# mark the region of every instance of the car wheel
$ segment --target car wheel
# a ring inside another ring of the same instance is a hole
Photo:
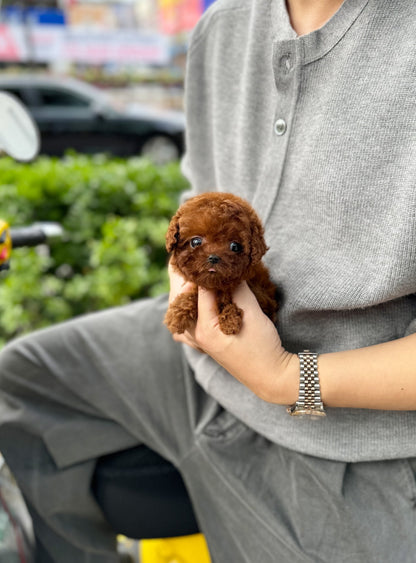
[[[178,160],[180,156],[179,149],[173,140],[168,137],[162,135],[158,135],[150,138],[144,143],[141,149],[141,156],[147,158],[156,164],[161,165]]]

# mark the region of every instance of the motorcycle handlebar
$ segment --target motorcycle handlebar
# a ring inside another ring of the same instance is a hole
[[[12,248],[27,247],[32,247],[49,241],[55,238],[61,238],[63,233],[62,227],[57,223],[48,223],[45,222],[41,223],[36,223],[30,226],[25,227],[11,228],[10,231],[10,235],[12,243]]]

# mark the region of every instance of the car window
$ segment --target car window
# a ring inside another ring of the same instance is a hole
[[[20,90],[14,88],[6,87],[0,87],[0,90],[13,95],[14,96],[22,102],[25,103],[24,97],[23,96]]]
[[[39,96],[41,105],[49,106],[84,107],[88,107],[90,104],[90,100],[82,96],[77,95],[67,91],[50,88],[46,88],[39,91]]]

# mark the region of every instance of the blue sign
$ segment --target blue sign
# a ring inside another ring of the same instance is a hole
[[[3,20],[7,23],[19,23],[30,22],[35,24],[56,25],[65,25],[65,15],[63,11],[58,9],[38,8],[30,7],[32,8],[24,8],[16,6],[8,6],[2,10],[2,14]]]
[[[214,3],[215,0],[203,0],[203,7],[204,11],[209,8],[210,5]]]

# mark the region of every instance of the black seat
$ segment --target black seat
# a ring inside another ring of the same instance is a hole
[[[190,499],[181,475],[171,463],[144,445],[140,445],[132,448],[101,457],[97,463],[93,478],[92,489],[95,496],[112,528],[118,533],[134,539],[148,539],[180,536],[198,533],[199,529]]]

